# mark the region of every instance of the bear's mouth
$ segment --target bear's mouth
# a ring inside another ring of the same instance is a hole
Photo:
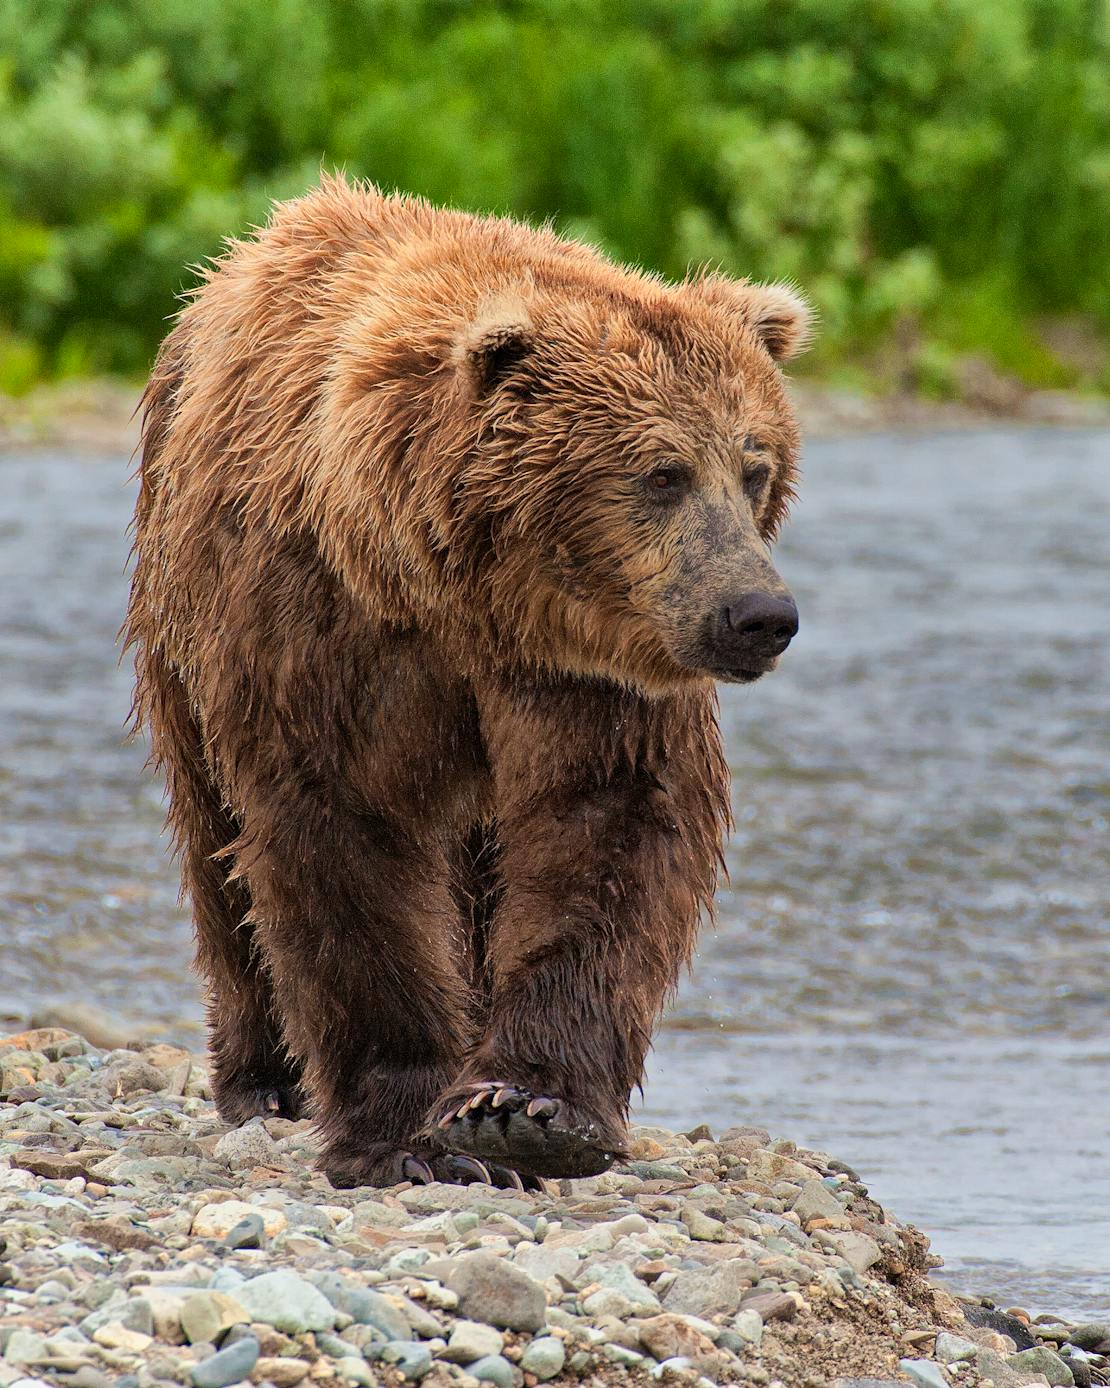
[[[771,661],[764,664],[757,665],[753,664],[716,669],[710,671],[714,678],[721,682],[737,684],[751,684],[774,669],[778,661]]]

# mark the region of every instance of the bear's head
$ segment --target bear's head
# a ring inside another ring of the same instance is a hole
[[[455,359],[478,431],[455,501],[481,523],[488,589],[506,637],[568,672],[612,678],[652,692],[669,692],[708,678],[745,684],[774,668],[799,626],[795,602],[771,562],[771,547],[793,494],[799,435],[779,366],[806,345],[812,317],[806,304],[791,287],[732,281],[714,274],[673,287],[636,275],[578,293],[537,280],[485,299],[456,344]]]

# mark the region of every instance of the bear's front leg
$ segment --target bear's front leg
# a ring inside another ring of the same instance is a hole
[[[461,1074],[433,1107],[426,1130],[451,1148],[537,1176],[583,1176],[603,1172],[624,1148],[630,1092],[640,1081],[654,1023],[693,947],[700,916],[711,904],[729,810],[728,784],[711,691],[654,699],[599,682],[566,679],[543,687],[490,693],[483,701],[483,730],[494,774],[503,894],[494,919],[487,960],[490,1021]]]
[[[356,811],[335,797],[327,801],[288,790],[258,808],[235,847],[236,872],[249,880],[255,936],[270,976],[287,1046],[302,1069],[312,1111],[323,1139],[321,1166],[335,1186],[388,1185],[402,1180],[519,1183],[513,1176],[423,1142],[416,1137],[429,1104],[455,1076],[471,1041],[469,988],[461,974],[454,948],[458,920],[444,851],[433,835],[426,843],[382,815]]]

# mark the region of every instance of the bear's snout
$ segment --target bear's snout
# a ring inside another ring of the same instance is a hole
[[[754,678],[768,670],[772,662],[785,651],[800,627],[796,601],[788,594],[776,594],[764,591],[746,591],[729,598],[720,608],[712,625],[711,641],[716,664],[725,674],[740,678]]]

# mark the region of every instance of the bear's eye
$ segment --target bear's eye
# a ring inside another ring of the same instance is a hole
[[[757,465],[746,468],[744,474],[744,490],[749,499],[754,503],[758,503],[764,498],[771,479],[771,469],[764,465]]]
[[[665,464],[654,469],[646,478],[647,490],[654,498],[667,501],[679,500],[689,489],[691,478],[688,469],[678,464]]]

